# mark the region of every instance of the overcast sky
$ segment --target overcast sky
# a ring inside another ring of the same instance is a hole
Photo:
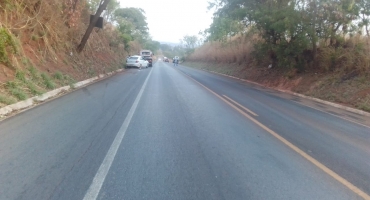
[[[120,0],[121,7],[134,7],[141,8],[145,10],[150,33],[154,40],[165,42],[179,43],[179,40],[186,35],[198,35],[199,31],[208,28],[212,21],[212,13],[207,10],[208,2],[210,0]]]

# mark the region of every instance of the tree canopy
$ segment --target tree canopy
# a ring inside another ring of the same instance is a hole
[[[221,41],[239,33],[245,33],[249,31],[253,31],[259,35],[261,39],[256,46],[256,56],[264,57],[268,56],[272,61],[273,65],[284,66],[301,67],[315,58],[318,44],[333,46],[341,45],[345,37],[350,37],[356,34],[362,34],[364,29],[367,35],[369,32],[370,0],[215,0],[210,3],[210,8],[216,9],[213,21],[209,29],[206,30],[208,41],[217,40]]]

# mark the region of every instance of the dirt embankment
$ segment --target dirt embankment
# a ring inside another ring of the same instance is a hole
[[[96,28],[92,33],[85,48],[82,53],[77,53],[75,49],[79,43],[86,29],[89,22],[90,14],[85,0],[79,0],[77,5],[72,4],[75,1],[65,0],[50,0],[46,1],[38,0],[6,0],[0,2],[0,107],[8,105],[45,92],[52,89],[92,77],[102,73],[106,73],[121,68],[128,53],[124,49],[124,45],[120,43],[118,31],[111,24],[105,24],[103,29]],[[138,51],[138,44],[132,44],[132,51]]]
[[[370,37],[357,35],[353,37],[345,38],[339,46],[333,46],[321,41],[317,51],[317,55],[314,63],[312,57],[310,63],[304,64],[300,68],[281,65],[279,66],[272,66],[273,61],[269,56],[259,57],[254,45],[261,39],[256,34],[250,35],[237,35],[227,41],[218,41],[208,42],[198,48],[190,55],[186,59],[187,65],[206,70],[213,71],[245,79],[259,83],[269,87],[286,90],[353,107],[370,112]]]
[[[269,87],[286,90],[299,93],[306,95],[360,109],[370,112],[370,72],[354,70],[350,72],[339,70],[332,72],[323,72],[320,70],[315,70],[299,73],[289,70],[269,69],[268,66],[262,67],[252,67],[237,63],[231,63],[227,64],[223,63],[205,62],[193,62],[189,61],[184,64],[186,65],[205,70],[212,71],[245,79],[259,83]]]

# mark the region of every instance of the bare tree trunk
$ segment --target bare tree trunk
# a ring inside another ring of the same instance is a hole
[[[98,19],[102,13],[106,8],[110,0],[104,0],[104,2],[100,4],[95,15],[94,16],[85,33],[85,34],[82,39],[80,43],[77,48],[77,52],[79,53],[83,50],[90,35],[92,31],[95,26],[95,25],[98,20]]]

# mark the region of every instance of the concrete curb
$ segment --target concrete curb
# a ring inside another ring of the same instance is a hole
[[[365,116],[366,116],[370,117],[370,113],[368,112],[353,108],[339,104],[327,101],[312,97],[301,94],[286,90],[278,89],[271,87],[266,86],[259,83],[255,82],[249,80],[236,77],[228,75],[213,71],[201,69],[202,71],[209,72],[224,76],[232,78],[246,82],[252,84],[257,85],[262,87],[267,88],[281,92],[286,93],[304,98],[321,103],[327,105],[337,108],[339,108],[348,111]]]
[[[69,91],[72,88],[69,86],[65,86],[60,88],[59,88],[45,93],[39,96],[32,97],[26,100],[18,102],[14,104],[9,105],[2,108],[0,108],[0,118],[14,111],[16,111],[24,109],[30,107],[34,105],[38,102],[42,102],[46,100],[56,96],[61,93]],[[124,70],[122,69],[115,70],[117,71],[106,73],[108,74],[99,74],[98,76],[85,80],[78,82],[74,84],[73,85],[74,88],[79,88],[87,85],[95,81],[122,71]]]

